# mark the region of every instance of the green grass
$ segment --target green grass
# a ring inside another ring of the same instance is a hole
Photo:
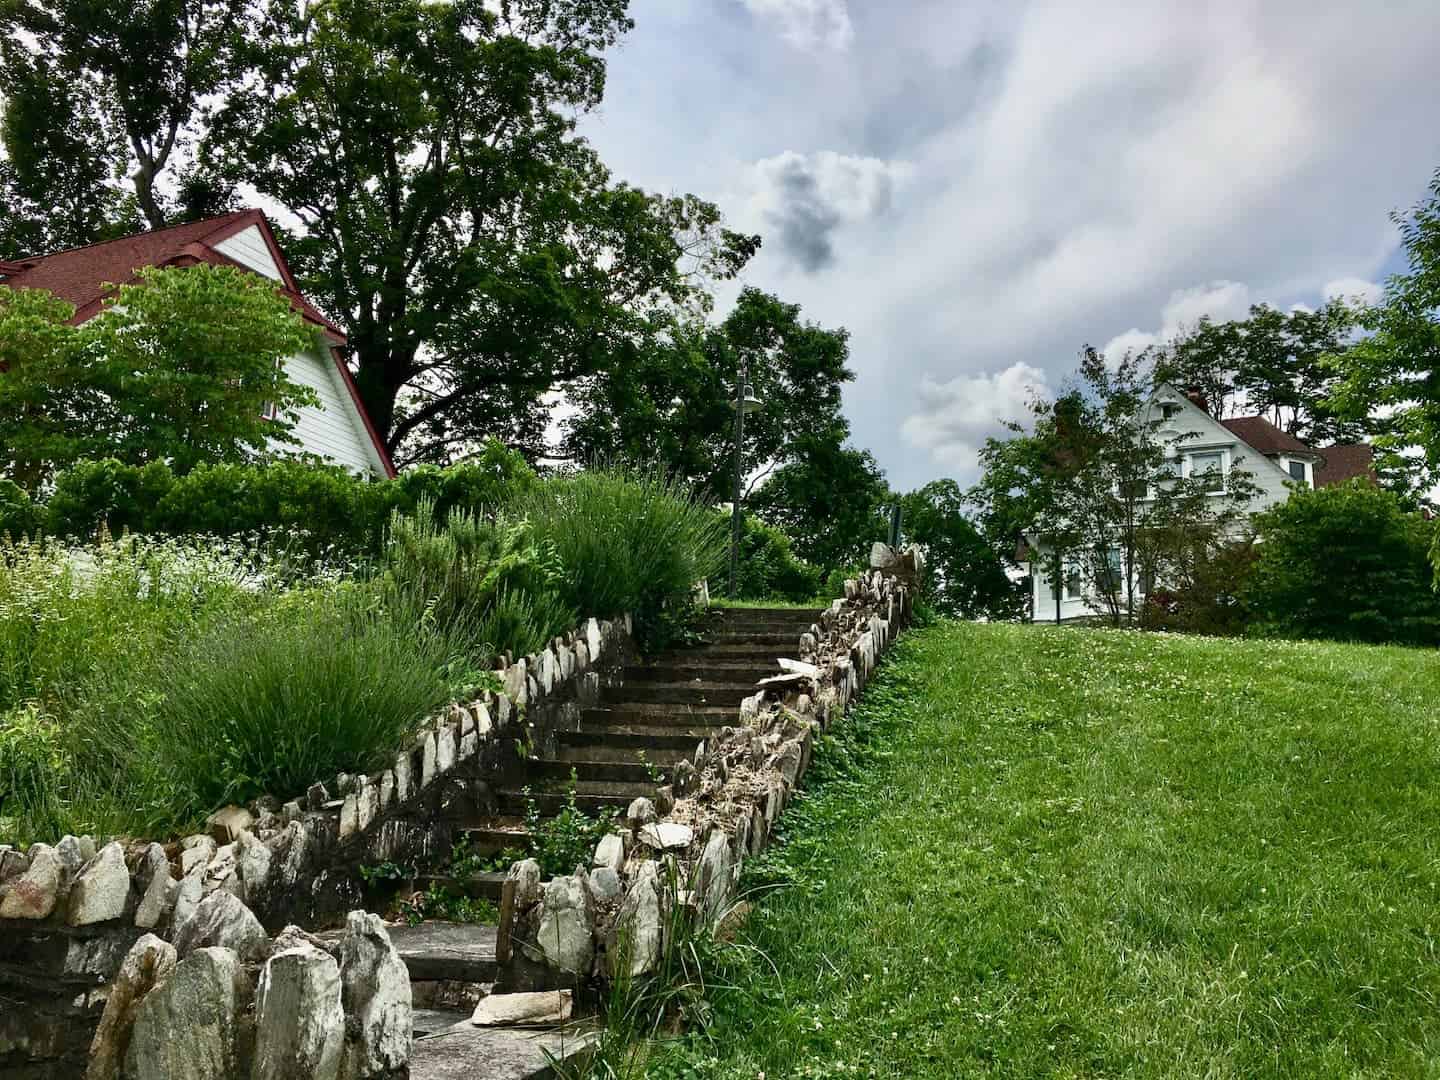
[[[855,712],[818,754],[809,792],[785,814],[785,843],[751,866],[758,906],[740,940],[770,958],[761,962],[736,949],[726,975],[739,989],[717,995],[711,1027],[652,1055],[647,1077],[1379,1077],[1440,1075],[1440,829],[1440,658],[1433,652],[1378,647],[1215,640],[1093,630],[942,623],[906,637]]]

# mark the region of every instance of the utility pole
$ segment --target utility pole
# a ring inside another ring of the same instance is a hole
[[[738,595],[738,556],[741,534],[741,515],[744,418],[747,410],[748,374],[748,361],[742,358],[736,393],[735,410],[735,450],[733,486],[730,564],[728,596],[733,599]]]

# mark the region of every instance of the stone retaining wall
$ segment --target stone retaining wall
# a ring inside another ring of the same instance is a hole
[[[486,784],[517,759],[514,742],[532,743],[554,728],[568,726],[634,654],[630,619],[590,621],[533,656],[503,657],[497,672],[504,689],[447,709],[387,768],[372,774],[335,777],[288,801],[262,797],[246,807],[228,807],[211,817],[208,832],[165,843],[67,836],[54,845],[36,844],[24,853],[0,844],[0,1076],[70,1078],[81,1068],[121,962],[144,934],[179,943],[209,899],[220,892],[240,900],[260,924],[273,930],[292,922],[314,929],[332,923],[363,902],[358,866],[390,861],[405,864],[448,855],[452,841],[448,822],[472,802],[483,801]]]
[[[715,923],[732,911],[743,861],[765,848],[781,812],[809,766],[815,738],[842,717],[910,616],[920,555],[912,550],[900,555],[878,544],[871,573],[845,583],[845,591],[797,641],[793,656],[777,657],[778,674],[757,684],[757,692],[740,706],[734,723],[700,746],[693,760],[676,768],[674,805],[661,815],[650,800],[638,799],[629,807],[623,829],[601,839],[589,866],[544,883],[533,859],[513,865],[503,892],[497,958],[501,965],[497,991],[527,991],[558,986],[594,986],[626,968],[632,976],[655,970],[674,922],[674,904],[686,904],[692,917]]]

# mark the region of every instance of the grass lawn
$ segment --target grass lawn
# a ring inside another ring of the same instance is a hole
[[[654,1053],[645,1075],[690,1078],[1053,1076],[1224,1077],[1440,1076],[1440,654],[1393,648],[1215,640],[1107,631],[943,623],[908,635],[816,762],[808,794],[786,811],[785,843],[752,866],[759,903],[738,944],[726,953],[710,1029]]]

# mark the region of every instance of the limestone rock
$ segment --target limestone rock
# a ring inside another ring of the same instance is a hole
[[[532,859],[526,859],[512,864],[507,877],[516,882],[514,898],[515,909],[519,912],[523,912],[539,901],[542,895],[542,888],[541,884],[542,874],[539,863]]]
[[[660,959],[663,940],[663,921],[658,868],[652,860],[642,864],[623,902],[607,943],[607,952],[612,975],[628,974],[638,976],[654,969]]]
[[[492,995],[481,1000],[472,1014],[471,1023],[476,1026],[546,1026],[562,1024],[570,1021],[573,1010],[573,992],[568,990],[531,993],[519,993]]]
[[[594,869],[587,875],[587,884],[596,903],[609,903],[619,898],[624,890],[617,871],[609,866],[602,866]]]
[[[682,851],[688,849],[694,837],[693,831],[689,826],[672,822],[660,822],[646,825],[640,830],[638,837],[641,842],[657,851]]]
[[[222,889],[238,896],[239,892],[237,845],[232,843],[218,848],[214,856],[205,868],[203,878],[203,892],[207,894]]]
[[[626,818],[627,824],[634,830],[657,820],[657,815],[655,807],[651,800],[642,797],[634,800],[627,809]]]
[[[338,1080],[344,1048],[345,1018],[342,1008],[340,972],[334,957],[306,943],[274,954],[266,963],[257,986],[254,1064],[251,1074],[252,1080]]]
[[[70,892],[67,923],[72,926],[83,926],[118,919],[123,914],[130,888],[130,876],[125,861],[123,848],[118,841],[113,841],[85,866]]]
[[[272,856],[271,850],[252,833],[246,832],[237,840],[237,862],[244,898],[247,903],[254,903],[262,893],[269,879]]]
[[[171,877],[170,866],[163,847],[153,842],[146,848],[142,857],[141,875],[145,883],[143,895],[135,914],[135,926],[147,929],[157,926],[173,905],[178,885]]]
[[[176,950],[183,959],[193,951],[209,947],[220,947],[234,952],[244,961],[257,962],[266,958],[271,948],[269,937],[257,918],[238,898],[227,892],[215,892],[201,900],[192,918],[175,936]]]
[[[181,877],[188,876],[197,865],[206,865],[214,856],[218,846],[210,836],[196,834],[186,838],[182,843],[181,860]]]
[[[543,955],[545,962],[558,971],[582,978],[588,977],[594,959],[593,908],[590,892],[582,877],[562,876],[553,879],[545,885],[536,943]]]
[[[184,877],[176,888],[175,893],[171,931],[172,939],[178,941],[185,933],[186,929],[194,919],[203,895],[203,867]]]
[[[612,832],[603,837],[598,844],[591,865],[597,868],[607,867],[617,873],[622,869],[625,859],[625,846],[623,837]]]
[[[62,878],[63,866],[54,848],[38,842],[28,850],[29,868],[13,881],[0,904],[0,918],[11,919],[38,920],[47,918],[55,908]]]
[[[229,805],[214,812],[206,821],[206,825],[217,844],[229,844],[237,841],[241,833],[251,830],[255,822],[254,815],[244,807]]]
[[[221,1080],[238,1076],[247,1038],[244,1014],[250,995],[250,983],[237,956],[226,948],[201,948],[178,964],[170,978],[144,997],[139,1007],[122,1074],[126,1080]]]
[[[724,915],[734,897],[734,863],[728,837],[722,829],[714,829],[705,845],[698,864],[696,884],[706,916],[713,921]]]
[[[159,984],[167,980],[174,972],[177,960],[175,948],[153,934],[145,934],[134,945],[124,959],[111,986],[102,1017],[91,1043],[86,1080],[111,1080],[118,1076],[130,1043],[137,1013],[144,998]]]
[[[62,866],[62,884],[72,881],[84,865],[94,854],[93,849],[88,857],[82,849],[81,838],[66,834],[56,845],[54,850]]]
[[[404,1069],[409,1061],[412,1044],[412,994],[408,970],[378,916],[361,911],[349,912],[346,929],[338,951],[346,1032],[342,1074],[348,1080],[365,1080]]]

